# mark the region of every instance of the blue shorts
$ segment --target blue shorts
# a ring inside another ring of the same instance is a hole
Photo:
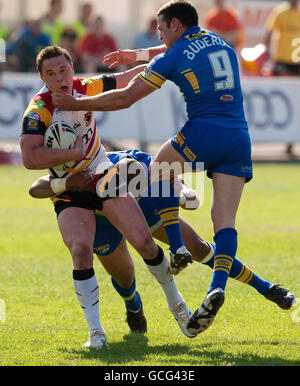
[[[94,242],[94,253],[101,256],[106,256],[112,254],[119,245],[124,238],[122,234],[112,225],[106,217],[100,214],[95,214],[96,222],[96,230]],[[156,230],[161,224],[160,216],[156,214],[154,206],[152,205],[152,201],[150,197],[142,197],[139,201],[139,205],[141,208],[151,231]]]
[[[240,177],[245,177],[247,182],[253,178],[253,174],[251,154],[251,140],[247,129],[233,129],[223,128],[207,124],[203,125],[195,119],[188,121],[179,133],[172,138],[171,142],[176,151],[184,157],[186,161],[192,164],[193,169],[197,169],[197,163],[204,163],[203,167],[207,172],[208,177],[212,179],[212,173],[215,172],[227,174]]]
[[[109,222],[105,216],[98,214],[95,215],[96,221],[96,231],[94,241],[94,253],[98,255],[105,256],[109,255],[116,249],[123,239],[123,235]]]

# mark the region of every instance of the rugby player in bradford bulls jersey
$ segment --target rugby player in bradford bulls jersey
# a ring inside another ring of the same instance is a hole
[[[98,284],[93,267],[93,245],[95,233],[95,221],[94,210],[100,210],[133,246],[145,261],[150,272],[161,281],[173,283],[172,276],[168,270],[168,260],[162,250],[154,241],[148,226],[134,198],[129,193],[115,194],[111,197],[101,197],[95,193],[95,185],[101,189],[101,180],[105,184],[119,173],[107,157],[97,132],[94,115],[91,111],[63,112],[56,109],[52,103],[52,94],[71,94],[77,97],[96,95],[112,89],[125,87],[129,82],[143,67],[116,74],[99,76],[91,79],[74,78],[74,70],[71,55],[65,50],[56,46],[50,46],[41,51],[37,58],[37,69],[46,87],[33,97],[24,115],[23,126],[20,143],[24,166],[28,169],[39,170],[48,169],[51,178],[52,199],[57,215],[58,224],[63,240],[71,254],[74,268],[73,273],[75,291],[89,326],[90,338],[85,347],[100,348],[106,344],[106,335],[99,318]],[[56,120],[64,120],[76,130],[78,135],[74,149],[56,149],[44,147],[44,137],[46,129]],[[79,192],[72,191],[67,177],[82,172],[86,181],[87,191]],[[54,167],[74,161],[72,166],[60,172]],[[128,218],[133,226],[128,226]],[[190,311],[186,308],[186,318]]]

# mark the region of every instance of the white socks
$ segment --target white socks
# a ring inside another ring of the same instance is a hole
[[[83,310],[90,331],[95,329],[104,331],[100,321],[99,310],[99,289],[96,277],[93,269],[86,270],[74,270],[73,272],[74,288],[79,302]]]
[[[146,264],[148,269],[158,282],[162,288],[166,296],[168,305],[173,306],[178,303],[179,303],[183,300],[182,296],[178,291],[173,275],[169,271],[169,262],[167,258],[161,248],[159,247],[160,250],[157,258],[153,260],[144,260]]]

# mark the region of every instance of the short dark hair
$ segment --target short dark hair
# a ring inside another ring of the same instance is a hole
[[[197,26],[198,24],[198,15],[197,11],[193,5],[189,1],[181,0],[173,0],[162,6],[158,12],[157,16],[162,16],[168,25],[169,26],[173,18],[177,18],[184,26],[188,27]]]
[[[41,74],[42,74],[42,66],[44,61],[55,57],[64,56],[68,62],[72,65],[73,65],[73,61],[71,56],[68,51],[64,49],[61,47],[55,45],[53,46],[49,46],[45,48],[39,53],[37,57],[36,62],[37,71]]]

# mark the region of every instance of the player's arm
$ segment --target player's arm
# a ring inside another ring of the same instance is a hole
[[[114,52],[108,54],[104,56],[103,64],[107,65],[111,69],[116,67],[120,65],[127,65],[135,63],[139,61],[143,61],[148,62],[152,60],[156,56],[160,54],[165,52],[167,49],[165,45],[160,45],[162,46],[158,46],[145,49],[127,50],[118,50]]]
[[[146,65],[141,65],[134,67],[134,68],[124,72],[114,74],[114,76],[116,80],[116,88],[119,89],[126,87],[132,79],[146,68]]]
[[[125,89],[113,90],[91,97],[75,98],[71,95],[61,94],[54,94],[52,97],[53,104],[59,109],[69,111],[113,111],[128,108],[136,102],[156,90],[138,77],[135,77]]]
[[[63,163],[71,161],[76,161],[81,159],[84,157],[85,151],[82,139],[78,136],[74,149],[49,149],[44,146],[44,135],[22,134],[20,141],[20,145],[23,163],[26,168],[32,170],[41,170],[54,167]]]
[[[50,176],[44,176],[35,181],[31,186],[29,190],[29,194],[34,198],[42,199],[51,197],[55,195],[50,186]]]
[[[34,182],[31,186],[29,190],[29,194],[34,198],[40,199],[53,197],[54,195],[62,193],[65,191],[81,192],[89,190],[93,181],[93,177],[87,169],[85,171],[78,173],[67,178],[53,178],[49,176],[45,176],[40,178]]]

